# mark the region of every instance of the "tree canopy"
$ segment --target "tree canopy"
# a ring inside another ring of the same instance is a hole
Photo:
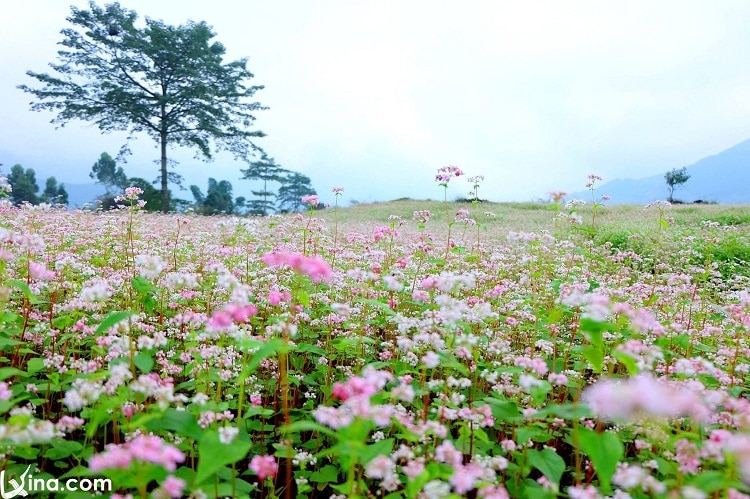
[[[45,188],[40,199],[43,202],[51,204],[57,204],[68,205],[68,194],[63,184],[58,184],[56,178],[54,177],[48,177],[46,181]]]
[[[280,211],[296,211],[305,207],[301,197],[317,194],[311,183],[311,179],[303,174],[296,172],[289,172],[283,180],[277,196]]]
[[[71,7],[71,14],[67,19],[72,26],[61,31],[63,36],[57,62],[51,64],[53,74],[28,71],[27,75],[41,82],[42,87],[18,86],[36,98],[31,104],[31,110],[56,112],[53,123],[64,125],[73,119],[92,122],[104,132],[127,131],[130,138],[139,133],[145,133],[160,145],[161,210],[167,211],[169,204],[168,148],[176,146],[194,149],[198,157],[210,161],[215,151],[228,150],[237,159],[248,161],[258,149],[252,140],[265,134],[251,128],[255,119],[253,113],[264,108],[252,99],[256,91],[264,87],[247,84],[253,76],[246,67],[247,58],[224,63],[225,46],[212,40],[216,35],[206,23],[189,21],[185,25],[173,26],[146,17],[144,27],[137,26],[138,14],[115,3],[100,7],[91,1],[88,10]]]
[[[289,174],[290,172],[276,164],[274,158],[270,158],[264,151],[259,161],[250,162],[248,168],[241,170],[243,174],[243,179],[261,181],[263,186],[261,190],[252,190],[251,192],[256,198],[246,203],[251,214],[260,215],[265,215],[275,210],[275,204],[273,200],[277,196],[275,192],[269,190],[268,182],[282,183],[286,179],[285,174]]]
[[[209,178],[207,191],[205,196],[197,185],[191,185],[190,189],[194,197],[197,212],[205,215],[224,214],[230,214],[234,213],[234,202],[232,196],[232,192],[233,188],[231,183],[225,180],[217,181],[213,178]]]
[[[673,203],[674,199],[673,198],[675,189],[683,184],[689,180],[690,176],[687,171],[686,167],[679,168],[681,169],[674,168],[666,173],[665,174],[665,178],[667,185],[669,194],[668,195],[668,201]]]
[[[20,164],[16,164],[12,167],[8,177],[8,181],[12,188],[10,195],[10,199],[14,204],[19,205],[25,202],[33,204],[39,204],[39,199],[36,193],[40,190],[36,181],[35,172],[32,168],[24,169]]]
[[[89,176],[97,182],[105,187],[107,194],[111,194],[111,189],[116,190],[118,193],[128,186],[128,179],[122,167],[118,167],[115,160],[107,152],[103,152],[97,162],[92,165],[92,170]]]

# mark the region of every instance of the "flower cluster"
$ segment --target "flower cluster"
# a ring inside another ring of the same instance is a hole
[[[185,459],[184,453],[173,446],[166,443],[159,437],[151,435],[138,435],[132,440],[124,444],[109,444],[104,452],[92,456],[89,462],[89,468],[95,473],[114,468],[127,469],[134,460],[157,464],[171,472],[175,471],[178,463],[182,463]]]

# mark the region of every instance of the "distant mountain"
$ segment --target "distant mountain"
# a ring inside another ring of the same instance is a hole
[[[93,203],[97,196],[103,195],[106,191],[102,185],[92,183],[86,184],[70,184],[64,183],[65,189],[68,193],[69,202],[68,203],[69,208],[74,209],[83,207],[87,203]]]
[[[717,154],[704,158],[686,168],[691,178],[675,190],[674,199],[691,202],[698,200],[723,204],[750,204],[750,139]],[[612,197],[611,203],[620,204],[646,204],[656,200],[667,200],[668,192],[664,176],[666,171],[660,174],[640,179],[617,179],[600,185],[595,192],[597,196],[606,194]],[[579,198],[589,201],[591,195],[587,190],[569,195],[568,199]]]

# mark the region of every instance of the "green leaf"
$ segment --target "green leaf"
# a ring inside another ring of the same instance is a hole
[[[141,295],[146,295],[154,290],[154,285],[142,276],[138,276],[133,278],[131,282],[132,286],[137,293]]]
[[[703,471],[688,483],[689,484],[709,494],[711,494],[719,490],[727,490],[735,485],[728,480],[724,473],[719,471]]]
[[[15,288],[19,290],[24,294],[31,304],[37,304],[41,302],[31,290],[27,283],[21,280],[10,280],[6,281],[6,285],[10,287]]]
[[[338,481],[338,468],[330,464],[325,466],[319,470],[312,473],[309,478],[310,481],[318,483],[334,483]]]
[[[64,440],[56,437],[52,442],[53,447],[46,450],[43,456],[48,459],[56,460],[65,458],[73,454],[80,452],[83,447],[79,442]]]
[[[490,406],[493,417],[496,421],[513,421],[521,419],[521,413],[516,404],[512,402],[491,397],[487,397],[482,400]]]
[[[154,365],[154,361],[152,356],[144,353],[138,353],[133,357],[133,361],[136,367],[143,373],[150,373]]]
[[[597,374],[601,372],[604,360],[604,355],[602,349],[593,345],[588,345],[583,347],[581,352],[584,357],[591,365],[593,369]]]
[[[96,330],[94,334],[95,336],[105,332],[110,328],[114,326],[118,323],[134,315],[134,312],[128,311],[123,312],[113,312],[107,315],[100,324]]]
[[[4,368],[0,368],[0,381],[4,380],[10,377],[15,376],[22,374],[24,372],[20,370],[12,367],[2,367]]]
[[[586,404],[567,403],[563,404],[551,404],[534,413],[534,419],[540,419],[544,417],[553,416],[568,420],[579,420],[582,418],[588,418],[593,417],[593,413],[589,407]]]
[[[30,374],[36,373],[45,370],[46,368],[44,364],[44,359],[37,357],[36,358],[32,358],[28,360],[26,367],[27,367],[27,372]]]
[[[368,463],[379,455],[389,455],[392,451],[394,443],[394,438],[385,439],[366,446],[360,455],[360,462],[364,464]]]
[[[192,438],[197,441],[201,439],[203,435],[203,431],[197,423],[195,416],[191,413],[186,411],[178,411],[173,408],[169,408],[162,414],[158,417],[150,420],[144,425],[145,429],[152,431],[164,430],[171,431],[182,436],[186,436]]]
[[[635,359],[630,355],[620,350],[614,350],[612,353],[613,357],[626,367],[629,375],[634,376],[638,374],[638,368]]]
[[[304,431],[311,431],[320,433],[329,436],[334,436],[335,432],[325,426],[319,424],[312,421],[308,421],[300,420],[292,423],[284,429],[285,432],[294,433],[298,433]]]
[[[550,448],[545,448],[541,451],[534,449],[529,450],[527,454],[530,464],[540,471],[554,484],[559,485],[561,478],[566,466],[563,458]]]
[[[8,346],[16,346],[22,344],[22,342],[18,340],[12,339],[4,336],[0,336],[0,348]]]
[[[624,454],[624,446],[616,434],[609,432],[598,433],[595,431],[578,427],[578,445],[581,451],[589,457],[599,478],[600,483],[604,493],[609,494],[611,491],[610,482],[612,477],[616,470],[618,462],[622,461]]]
[[[207,480],[213,477],[216,471],[225,466],[236,462],[246,457],[251,447],[251,443],[246,441],[235,441],[229,444],[224,444],[219,441],[218,432],[214,430],[204,433],[201,439],[198,448],[198,453],[199,459],[195,481],[196,485],[200,485]]]
[[[243,369],[242,373],[246,376],[255,372],[263,360],[279,352],[282,352],[286,347],[281,339],[273,339],[266,342],[257,342],[257,350],[253,352],[252,357]],[[251,343],[249,340],[247,344]]]

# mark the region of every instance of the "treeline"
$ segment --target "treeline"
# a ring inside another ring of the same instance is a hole
[[[242,170],[242,179],[254,182],[256,188],[251,191],[253,197],[249,199],[243,196],[234,197],[231,181],[209,178],[205,194],[197,184],[189,187],[193,200],[180,199],[173,196],[172,191],[168,190],[169,210],[181,212],[190,211],[207,215],[223,214],[258,215],[298,211],[305,208],[301,197],[317,194],[308,176],[281,167],[264,153],[259,160],[248,164],[248,168]],[[144,190],[140,198],[146,201],[145,211],[162,211],[162,193],[146,180],[139,177],[128,177],[123,168],[108,153],[103,152],[91,168],[90,177],[105,188],[105,193],[96,199],[101,208],[107,210],[119,204],[115,199],[126,187],[134,186]],[[6,179],[11,186],[10,199],[15,205],[44,203],[68,205],[68,195],[62,183],[58,185],[55,177],[48,178],[43,193],[37,196],[39,190],[33,169],[25,169],[20,165],[14,165]],[[174,182],[181,186],[180,178],[173,178]]]
[[[10,172],[7,176],[7,184],[11,185],[11,190],[7,193],[12,203],[18,205],[25,203],[36,204],[44,203],[53,204],[62,204],[67,205],[68,201],[68,194],[63,184],[58,184],[55,176],[47,178],[43,192],[39,195],[39,186],[36,180],[36,174],[33,168],[25,169],[19,164],[17,164],[12,167]],[[0,172],[0,176],[4,176]]]

